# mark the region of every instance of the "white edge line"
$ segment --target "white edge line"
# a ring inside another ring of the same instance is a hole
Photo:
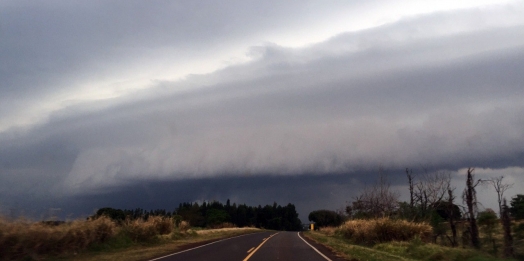
[[[309,246],[324,258],[329,261],[333,261],[330,259],[326,256],[313,246],[310,244],[300,236],[300,232],[297,233],[297,234],[299,238],[300,238]]]
[[[160,257],[148,260],[149,261],[153,261],[162,259],[167,257],[172,256],[186,252],[203,247],[210,245],[227,240],[236,238],[249,235],[254,233],[249,233],[251,234],[246,234],[238,236],[227,238],[216,241],[203,245],[199,246],[189,249],[184,250],[179,252],[174,253]]]

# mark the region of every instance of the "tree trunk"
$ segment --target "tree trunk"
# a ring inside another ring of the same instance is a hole
[[[473,168],[468,168],[467,175],[467,182],[465,192],[466,203],[468,208],[468,221],[470,225],[470,234],[471,242],[474,248],[480,249],[480,245],[479,234],[478,228],[475,216],[476,204],[476,195],[475,186],[473,183]]]
[[[457,245],[457,236],[456,225],[454,219],[453,204],[454,196],[453,198],[453,193],[451,189],[449,189],[448,192],[448,204],[449,208],[448,212],[449,216],[449,222],[452,233],[451,242],[452,247],[456,247]]]
[[[502,216],[501,218],[503,227],[504,235],[504,257],[509,258],[514,257],[513,240],[511,233],[511,222],[509,214],[509,209],[506,202],[506,199],[503,200],[502,211]]]

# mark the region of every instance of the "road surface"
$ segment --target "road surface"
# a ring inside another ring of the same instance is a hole
[[[288,261],[315,261],[342,260],[337,258],[331,253],[321,252],[312,245],[304,240],[298,232],[262,232],[260,233],[250,234],[222,240],[214,242],[201,246],[186,250],[166,256],[150,260],[151,261],[198,261],[202,260],[225,261],[231,261],[235,260],[244,261],[269,261],[273,260]]]

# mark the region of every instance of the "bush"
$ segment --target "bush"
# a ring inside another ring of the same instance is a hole
[[[174,225],[171,219],[166,217],[154,216],[150,216],[148,220],[148,222],[152,222],[154,227],[155,227],[156,232],[161,235],[169,234],[173,231]]]
[[[521,224],[516,224],[514,228],[515,236],[516,239],[520,240],[524,239],[524,223],[519,223]]]
[[[188,231],[186,230],[190,229],[191,226],[190,226],[189,222],[185,221],[181,221],[178,227],[178,230],[181,231]]]
[[[130,237],[133,242],[146,242],[151,240],[156,237],[157,231],[154,222],[150,222],[141,220],[140,218],[136,220],[126,220],[122,227],[123,231]]]
[[[346,222],[337,229],[336,233],[342,235],[346,238],[356,243],[373,245],[379,243],[393,241],[408,241],[417,237],[424,241],[428,241],[432,234],[432,227],[425,223],[416,223],[403,220],[394,220],[386,218],[380,218],[382,219],[366,220],[351,220]]]

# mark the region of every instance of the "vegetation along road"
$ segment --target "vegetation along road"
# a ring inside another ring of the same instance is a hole
[[[282,260],[291,261],[295,260],[308,261],[316,261],[337,260],[332,253],[327,252],[323,253],[310,243],[309,243],[297,232],[263,232],[261,233],[249,234],[218,241],[151,260],[149,261],[172,261],[185,260],[189,261],[200,260],[213,260],[217,261],[224,260],[232,260],[257,261],[262,260],[266,261],[275,260]]]

